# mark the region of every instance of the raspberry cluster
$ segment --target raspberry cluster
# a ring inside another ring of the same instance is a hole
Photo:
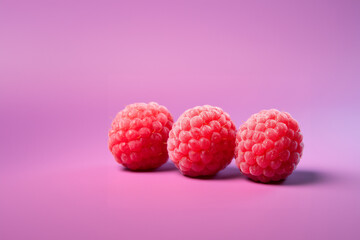
[[[170,158],[182,174],[193,177],[214,175],[219,171],[225,168],[231,161],[234,155],[236,129],[234,124],[231,120],[229,115],[219,108],[207,105],[190,109],[184,112],[174,124],[169,136],[168,143],[168,149]]]
[[[164,107],[152,101],[150,104],[138,103],[129,105],[123,110],[118,113],[113,121],[109,134],[109,148],[118,163],[132,170],[149,170],[157,168],[166,162],[169,157],[182,174],[191,177],[212,176],[229,165],[235,154],[235,162],[241,173],[252,180],[265,183],[284,179],[294,171],[302,156],[304,146],[302,133],[296,120],[288,112],[281,112],[275,109],[265,110],[253,115],[241,126],[237,132],[234,124],[229,115],[220,108],[207,105],[195,107],[184,112],[174,124],[170,112]]]
[[[251,116],[239,129],[236,136],[235,161],[241,172],[246,176],[253,180],[263,182],[278,181],[284,179],[292,173],[298,164],[303,151],[303,137],[300,131],[298,123],[293,119],[289,113],[283,112],[273,109],[269,110],[264,110]]]
[[[137,103],[126,106],[126,108],[118,113],[113,121],[109,134],[109,140],[108,144],[110,150],[117,162],[132,170],[148,170],[156,168],[160,166],[166,162],[168,158],[167,147],[167,140],[173,124],[173,118],[166,108],[154,102],[148,104],[142,103]]]

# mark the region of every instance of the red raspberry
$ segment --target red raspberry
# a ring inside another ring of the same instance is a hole
[[[255,181],[265,182],[278,181],[284,179],[292,173],[296,167],[302,155],[304,146],[303,141],[303,137],[300,131],[297,121],[293,119],[289,113],[273,109],[269,110],[264,110],[251,116],[239,129],[236,136],[235,161],[241,172],[246,176]]]
[[[109,132],[109,148],[118,163],[132,170],[148,170],[156,168],[160,166],[166,162],[168,158],[167,149],[167,140],[173,124],[173,118],[167,109],[163,106],[159,105],[154,102],[148,104],[142,103],[137,103],[126,106],[126,108],[118,113],[112,123],[111,129]]]
[[[175,164],[182,174],[193,177],[214,175],[219,171],[225,168],[231,161],[234,155],[236,128],[229,115],[219,108],[206,105],[205,106],[197,107],[185,111],[174,124],[173,128],[170,132],[168,143],[168,149],[170,158]]]

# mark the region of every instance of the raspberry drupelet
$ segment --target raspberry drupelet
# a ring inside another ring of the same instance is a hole
[[[109,139],[108,146],[116,161],[126,167],[132,170],[150,170],[159,167],[165,163],[168,159],[167,146],[167,140],[173,124],[173,118],[166,108],[154,102],[150,102],[149,104],[141,103],[137,103],[126,106],[124,110],[120,111],[116,116],[112,123],[109,133]]]
[[[298,164],[304,148],[303,139],[299,126],[296,120],[292,118],[290,114],[286,112],[281,112],[275,109],[265,110],[251,116],[239,129],[236,136],[235,161],[241,172],[246,176],[253,180],[265,183],[273,181],[279,181],[284,179],[292,173]]]
[[[231,161],[234,155],[236,129],[234,124],[231,120],[229,115],[220,108],[207,105],[196,107],[185,111],[174,124],[169,136],[168,143],[168,150],[170,158],[183,175],[193,177],[206,176],[210,176],[225,168]]]

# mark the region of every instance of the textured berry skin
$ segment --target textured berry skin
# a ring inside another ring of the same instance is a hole
[[[270,110],[264,110],[251,116],[239,129],[236,136],[235,161],[241,172],[246,176],[255,181],[267,182],[283,180],[292,173],[298,164],[302,154],[304,146],[303,141],[303,137],[300,131],[297,121],[293,119],[289,113],[272,109]]]
[[[169,136],[168,143],[168,150],[170,158],[183,175],[192,177],[205,176],[210,176],[225,168],[231,161],[234,155],[236,129],[234,124],[231,120],[229,115],[219,108],[207,105],[196,107],[185,111],[174,124]]]
[[[163,106],[159,105],[154,102],[148,104],[142,103],[137,103],[126,106],[126,108],[118,113],[113,121],[109,134],[109,140],[108,142],[109,148],[116,161],[126,167],[132,170],[150,170],[158,167],[165,163],[168,159],[167,148],[167,140],[173,124],[173,118],[167,109]]]

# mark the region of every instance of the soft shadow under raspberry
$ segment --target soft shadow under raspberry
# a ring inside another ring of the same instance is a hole
[[[285,179],[277,182],[274,182],[264,183],[252,181],[250,178],[249,181],[250,181],[261,184],[276,185],[287,186],[306,185],[323,183],[327,183],[331,182],[334,178],[331,174],[323,172],[312,170],[302,170],[298,169],[300,170],[295,170],[292,174]]]
[[[239,178],[244,178],[240,171],[236,166],[231,164],[221,171],[216,174],[217,175],[198,177],[190,177],[190,178],[202,180],[227,180]]]
[[[132,172],[136,173],[137,172],[145,172],[143,173],[150,172],[161,172],[172,171],[177,170],[177,169],[174,164],[168,161],[169,162],[167,162],[158,168],[147,170],[131,170],[122,166],[119,166],[120,171]]]
[[[319,183],[327,183],[333,180],[333,176],[330,174],[323,172],[316,171],[312,170],[295,170],[292,175],[290,175],[287,179],[283,181],[282,185],[303,185]]]

